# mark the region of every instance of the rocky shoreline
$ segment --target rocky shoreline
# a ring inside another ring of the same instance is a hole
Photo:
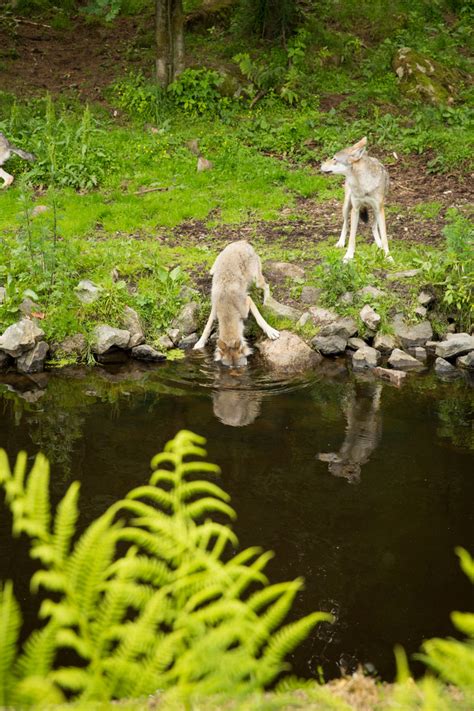
[[[308,342],[291,330],[283,330],[278,341],[260,340],[256,345],[268,367],[289,372],[299,372],[317,367],[323,358],[345,355],[350,360],[354,371],[372,371],[375,376],[399,385],[409,372],[423,372],[432,367],[439,377],[456,377],[466,373],[474,376],[474,335],[449,329],[440,340],[434,339],[432,326],[427,314],[436,297],[428,291],[420,291],[416,316],[422,320],[411,325],[403,313],[394,314],[390,324],[390,333],[380,332],[381,318],[376,306],[385,293],[374,287],[365,287],[358,296],[369,302],[362,306],[357,319],[317,305],[321,293],[316,287],[305,286],[300,295],[301,310],[269,298],[264,307],[273,315],[294,323],[297,331],[309,324],[318,332]],[[143,327],[136,311],[126,305],[118,325],[97,324],[88,338],[80,333],[69,336],[60,343],[47,343],[38,316],[39,306],[26,298],[20,308],[23,317],[0,334],[0,371],[13,370],[26,375],[41,372],[47,367],[48,358],[69,364],[83,360],[87,351],[101,364],[124,362],[129,358],[152,363],[166,360],[168,351],[178,348],[185,350],[192,347],[198,339],[200,306],[196,300],[190,300],[181,310],[178,316],[153,345],[146,343]],[[100,288],[85,279],[77,285],[76,294],[80,302],[90,304],[100,297]],[[274,267],[298,270],[296,266],[278,262]],[[342,296],[342,303],[350,303],[355,295],[348,293]],[[363,324],[363,339],[360,333]],[[189,289],[191,297],[195,291]]]

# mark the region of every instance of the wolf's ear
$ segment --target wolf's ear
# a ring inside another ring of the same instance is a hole
[[[357,161],[362,157],[366,150],[367,140],[368,138],[364,137],[350,148],[350,153],[349,162],[353,163]]]

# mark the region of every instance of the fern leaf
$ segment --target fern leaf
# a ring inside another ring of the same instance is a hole
[[[11,490],[16,494],[18,494],[24,490],[24,482],[26,473],[27,461],[27,452],[21,451],[18,455],[14,466],[13,475],[13,482],[14,486]]]
[[[265,649],[261,662],[258,678],[260,685],[265,686],[272,682],[276,675],[284,668],[283,659],[288,654],[300,643],[307,637],[316,624],[324,621],[328,622],[332,622],[333,618],[330,614],[321,612],[315,612],[295,622],[285,626],[274,635]]]
[[[176,482],[176,478],[175,473],[169,470],[159,469],[153,473],[150,479],[150,485],[156,486],[163,483],[168,484],[173,486]]]
[[[80,657],[87,660],[92,658],[94,651],[90,643],[71,629],[64,628],[59,630],[58,631],[56,639],[58,646],[65,648],[70,648],[77,652]]]
[[[171,495],[163,490],[152,486],[144,485],[145,486],[138,487],[134,489],[127,494],[127,498],[132,499],[146,498],[167,509],[171,509],[173,505],[173,499]]]
[[[39,614],[40,619],[53,618],[59,626],[72,626],[78,624],[79,620],[76,607],[71,606],[63,601],[59,602],[55,602],[49,599],[45,599],[41,604]]]
[[[74,668],[61,668],[51,673],[50,677],[51,681],[67,691],[80,692],[87,688],[87,687],[90,682],[90,673],[86,670],[72,667]]]
[[[212,482],[202,481],[195,481],[183,484],[180,488],[179,492],[181,500],[186,500],[194,496],[206,494],[226,502],[230,501],[230,496],[221,488]]]
[[[26,504],[28,513],[37,524],[41,535],[37,536],[44,540],[48,541],[50,530],[51,512],[49,498],[49,462],[42,454],[38,454],[36,458],[27,480],[26,491]]]
[[[58,628],[55,622],[51,621],[46,624],[41,630],[37,630],[32,633],[23,647],[23,651],[16,663],[16,669],[19,675],[24,678],[31,677],[46,677],[51,670],[56,652],[56,637]]]
[[[180,554],[172,540],[173,539],[156,536],[156,532],[163,534],[163,528],[158,525],[154,518],[139,519],[135,522],[137,526],[148,526],[153,530],[151,532],[132,526],[121,529],[116,533],[116,538],[117,542],[125,541],[135,544],[150,554],[169,561]]]
[[[289,583],[287,582],[274,584],[257,591],[250,596],[247,601],[248,606],[254,611],[257,612],[268,605],[285,592]]]
[[[219,466],[208,462],[202,461],[192,461],[181,464],[180,469],[180,473],[183,478],[190,474],[197,473],[201,474],[205,472],[216,475],[220,475],[221,471]],[[206,454],[204,451],[204,456]]]
[[[455,611],[451,613],[451,618],[454,625],[457,629],[473,639],[474,639],[474,613],[464,613]]]
[[[218,512],[228,516],[232,520],[236,518],[236,513],[230,506],[219,500],[208,497],[204,497],[195,501],[185,507],[186,516],[193,520],[200,518],[206,513],[211,512]]]
[[[39,588],[41,587],[48,591],[57,592],[64,592],[66,583],[66,576],[64,573],[53,570],[45,570],[43,569],[35,572],[30,581],[30,590],[34,593],[38,592]]]
[[[261,616],[256,624],[252,642],[253,648],[259,649],[261,645],[282,622],[290,610],[296,594],[302,588],[302,581],[294,581],[287,583],[286,588],[279,598],[271,605],[264,615]]]
[[[16,656],[19,633],[21,626],[21,615],[20,608],[13,594],[13,587],[11,581],[7,581],[2,588],[0,584],[0,707],[7,706],[9,702],[11,689],[14,681],[12,673],[12,669]]]
[[[79,496],[80,482],[73,482],[57,507],[54,525],[54,536],[53,541],[55,556],[56,560],[62,562],[69,553],[71,540],[75,532],[75,528],[78,516],[78,509],[77,504]]]
[[[53,563],[55,559],[55,553],[53,545],[49,543],[40,543],[30,550],[30,556],[32,559],[36,559],[40,560],[42,564],[49,567]]]
[[[467,576],[472,583],[474,583],[474,559],[466,550],[461,547],[458,547],[454,550],[460,559],[460,564],[463,571]]]
[[[23,708],[26,707],[38,708],[38,701],[40,698],[42,706],[61,704],[65,702],[65,698],[60,689],[49,679],[44,677],[40,673],[30,675],[24,679],[15,687],[14,700],[15,707]]]
[[[170,572],[167,566],[159,560],[147,558],[146,556],[137,556],[132,558],[120,558],[109,566],[108,576],[112,576],[118,574],[125,578],[136,581],[140,580],[151,583],[157,587],[163,586],[170,582],[171,578]]]
[[[6,452],[2,449],[0,449],[0,485],[5,486],[7,482],[11,481],[12,477],[12,474],[10,469],[9,462]]]

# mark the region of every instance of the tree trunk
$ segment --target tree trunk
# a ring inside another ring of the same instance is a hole
[[[158,84],[165,88],[184,70],[184,17],[182,0],[156,0],[156,76]]]

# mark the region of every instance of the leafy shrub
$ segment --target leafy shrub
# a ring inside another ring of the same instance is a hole
[[[199,459],[206,455],[201,437],[182,430],[151,463],[156,468],[148,484],[132,490],[126,498],[115,503],[73,543],[78,515],[79,482],[72,484],[52,515],[49,494],[49,466],[41,454],[27,475],[27,454],[21,453],[12,472],[4,452],[0,450],[0,482],[13,517],[13,535],[26,534],[31,540],[31,555],[41,566],[31,579],[31,591],[45,590],[39,614],[45,625],[31,635],[18,653],[17,648],[22,616],[9,581],[0,589],[0,704],[25,706],[60,702],[67,698],[88,701],[141,696],[168,688],[172,697],[188,700],[197,695],[224,694],[248,694],[269,685],[284,668],[283,659],[319,622],[331,620],[330,615],[318,612],[280,628],[302,584],[301,580],[270,585],[263,571],[272,555],[254,547],[233,555],[237,540],[230,527],[205,516],[235,517],[226,493],[212,481],[193,479],[198,472],[216,475],[219,468]],[[65,649],[78,661],[59,667],[58,654]]]
[[[192,114],[202,114],[216,111],[220,108],[229,103],[229,99],[222,96],[219,89],[224,80],[221,74],[217,71],[205,69],[186,69],[177,78],[173,83],[169,85],[168,91],[173,98],[175,104],[186,112]]]
[[[155,121],[156,123],[168,106],[169,102],[166,94],[156,83],[154,84],[145,78],[141,72],[136,73],[130,72],[126,77],[113,83],[110,90],[111,98],[121,109],[127,112],[131,118],[138,119],[142,121]]]

